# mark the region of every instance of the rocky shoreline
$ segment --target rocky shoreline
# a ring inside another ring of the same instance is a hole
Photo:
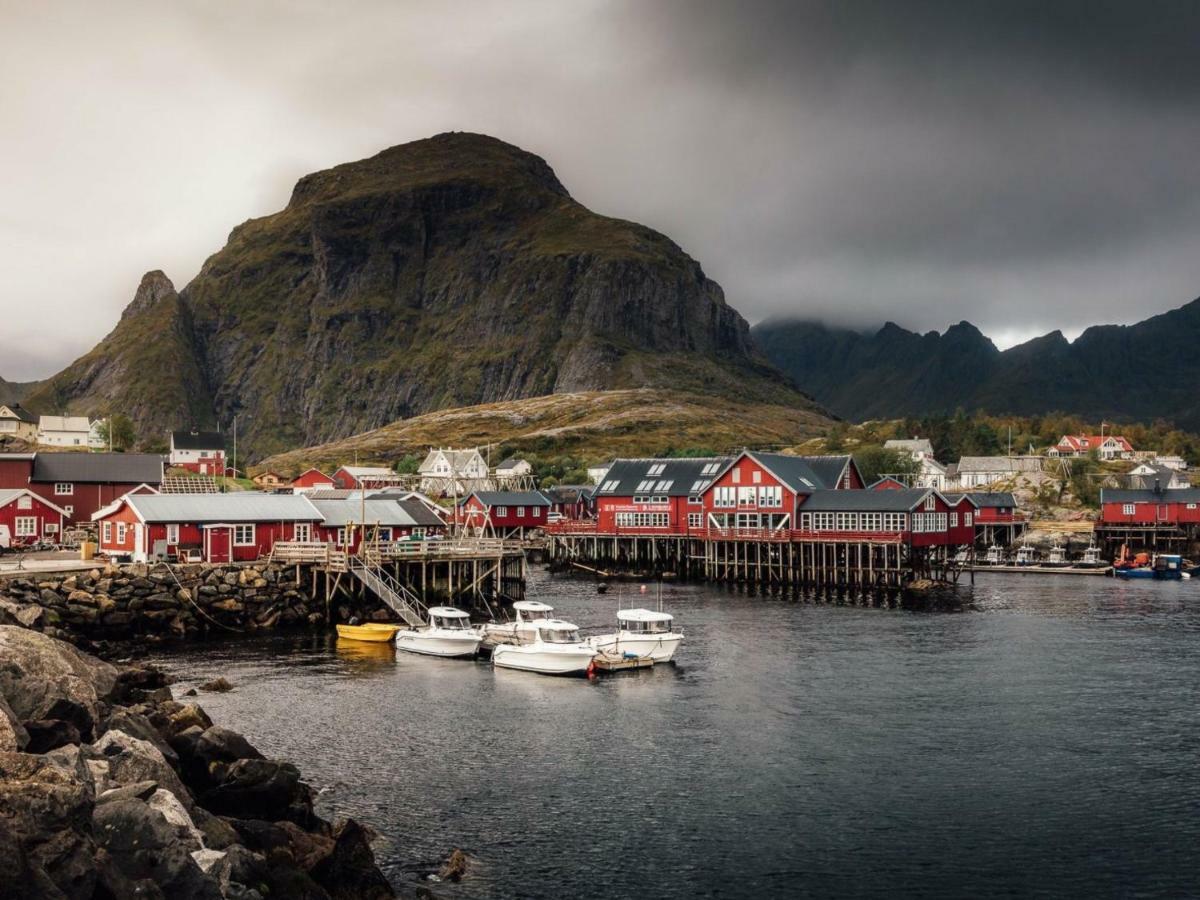
[[[351,819],[331,825],[314,812],[314,794],[293,764],[265,758],[244,737],[212,723],[201,707],[173,700],[165,674],[152,667],[114,666],[56,638],[18,624],[0,624],[0,896],[8,898],[112,898],[143,897],[331,900],[394,897],[393,889],[374,861],[368,830]],[[12,620],[0,609],[0,622]]]

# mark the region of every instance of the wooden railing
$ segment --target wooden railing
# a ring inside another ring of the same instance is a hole
[[[911,533],[900,531],[865,531],[861,530],[817,531],[809,529],[733,528],[705,528],[677,529],[669,527],[616,527],[601,531],[596,521],[573,521],[546,526],[546,532],[551,535],[618,537],[656,536],[677,537],[699,540],[737,540],[778,543],[827,542],[850,542],[901,543]]]
[[[362,549],[363,555],[375,563],[411,559],[445,559],[520,555],[523,551],[522,541],[490,538],[473,538],[471,539],[382,542],[368,542]],[[324,564],[338,571],[345,571],[347,552],[328,542],[275,542],[270,557],[271,561],[289,564]]]

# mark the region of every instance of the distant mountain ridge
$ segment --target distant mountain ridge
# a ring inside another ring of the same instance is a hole
[[[238,421],[240,441],[252,458],[345,437],[432,410],[567,392],[656,387],[740,400],[784,404],[824,414],[756,351],[747,324],[696,262],[667,237],[641,225],[595,214],[573,200],[544,159],[485,135],[453,133],[418,141],[301,178],[284,210],[240,224],[188,285],[178,293],[163,272],[148,273],[115,329],[92,351],[34,390],[27,405],[43,412],[127,413],[146,439],[162,439],[171,428]]]
[[[0,404],[7,404],[21,403],[41,382],[8,382],[0,376]]]
[[[767,320],[751,330],[763,353],[806,391],[837,414],[853,420],[950,413],[958,409],[1025,415],[1066,412],[1094,419],[1141,420],[1167,419],[1186,429],[1200,431],[1200,353],[1200,303],[1200,298],[1179,308],[1132,325],[1091,326],[1071,343],[1057,330],[1002,352],[972,324],[963,321],[944,332],[915,333],[890,322],[875,332],[861,332],[800,320]]]

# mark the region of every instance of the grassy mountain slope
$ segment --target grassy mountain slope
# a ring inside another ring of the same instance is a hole
[[[71,413],[96,417],[110,413],[123,413],[141,426],[143,438],[162,442],[171,427],[207,426],[213,423],[212,403],[194,344],[188,312],[168,278],[160,271],[147,272],[116,328],[96,347],[65,370],[38,385],[24,403],[41,414]]]
[[[862,333],[799,321],[767,321],[755,327],[754,335],[767,356],[803,388],[836,413],[858,420],[899,416],[953,413],[956,409],[1025,415],[1060,411],[1095,419],[1146,421],[1162,418],[1189,430],[1200,430],[1200,397],[1193,388],[1200,379],[1200,299],[1182,307],[1129,326],[1095,326],[1070,343],[1057,331],[1001,352],[969,323],[961,323],[942,334],[917,335],[890,323],[875,333]]]
[[[0,377],[0,404],[6,404],[20,403],[33,391],[39,386],[40,382],[9,382]]]
[[[179,426],[181,417],[228,422],[235,415],[251,457],[339,438],[432,410],[564,392],[649,387],[678,389],[814,410],[816,405],[755,351],[747,325],[697,263],[668,238],[644,226],[594,213],[573,200],[543,159],[484,135],[452,133],[396,147],[372,157],[300,179],[285,210],[239,225],[168,309],[126,317],[105,342],[34,395],[43,407],[83,408],[105,398],[129,402],[143,435]],[[141,332],[144,326],[170,332],[186,372],[176,373],[158,364],[157,349]]]
[[[710,396],[670,390],[638,389],[597,392],[577,392],[431,412],[342,440],[270,457],[261,466],[293,475],[314,464],[331,471],[336,465],[353,461],[389,463],[406,454],[423,452],[430,446],[463,446],[502,445],[507,453],[573,455],[585,463],[604,461],[618,455],[638,455],[701,447],[717,451],[744,446],[790,445],[824,432],[829,422],[823,416],[791,406],[757,402],[717,402]]]

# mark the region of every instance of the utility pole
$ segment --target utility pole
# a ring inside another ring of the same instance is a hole
[[[233,450],[232,467],[236,478],[237,466],[237,415],[235,414],[233,421]],[[227,475],[225,479],[227,489]]]

